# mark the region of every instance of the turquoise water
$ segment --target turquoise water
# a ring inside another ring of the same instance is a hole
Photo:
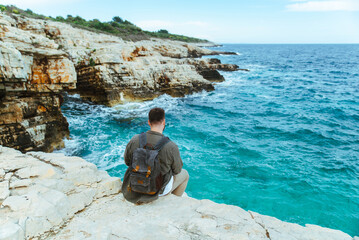
[[[245,209],[276,217],[282,220],[301,224],[310,223],[341,230],[353,236],[359,233],[359,45],[225,45],[215,49],[238,52],[240,55],[226,56],[217,56],[225,63],[236,63],[242,68],[249,68],[250,72],[224,72],[226,81],[216,85],[212,93],[203,92],[180,98],[174,98],[164,95],[152,101],[141,103],[129,103],[111,108],[93,105],[82,101],[77,96],[67,97],[62,109],[69,122],[72,140],[66,140],[66,148],[61,151],[67,154],[80,156],[108,171],[111,175],[123,177],[126,167],[123,162],[123,155],[126,144],[133,135],[148,130],[146,115],[149,109],[156,106],[163,107],[166,111],[167,124],[165,134],[178,144],[184,164],[190,175],[190,180],[187,191],[188,195],[201,199],[207,198],[216,202],[236,205]]]

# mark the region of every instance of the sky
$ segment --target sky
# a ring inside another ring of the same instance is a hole
[[[220,0],[190,0],[151,0],[139,0],[133,1],[111,0],[0,0],[0,4],[16,6],[23,9],[30,9],[35,12],[49,16],[57,16],[78,15],[86,19],[98,19],[102,21],[110,21],[113,16],[118,16],[131,22],[145,30],[156,31],[160,29],[165,29],[172,33],[207,39],[219,43],[359,43],[359,0]]]

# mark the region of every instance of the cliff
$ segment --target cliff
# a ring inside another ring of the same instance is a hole
[[[120,191],[122,182],[119,178],[111,177],[104,171],[97,170],[96,166],[78,157],[67,157],[61,154],[37,152],[29,152],[25,154],[13,149],[0,146],[0,240],[11,239],[134,239],[256,239],[287,240],[359,240],[358,236],[353,238],[343,232],[309,224],[305,226],[281,221],[275,218],[244,210],[238,207],[215,203],[208,200],[199,200],[187,197],[165,196],[149,204],[135,205],[125,201]]]
[[[193,44],[169,40],[153,39],[134,42],[124,40],[115,36],[97,33],[75,28],[65,23],[27,18],[16,14],[9,16],[0,13],[0,144],[18,149],[24,152],[38,150],[50,152],[54,149],[63,146],[63,138],[69,136],[68,124],[61,112],[62,95],[63,91],[78,93],[84,99],[110,106],[127,101],[139,101],[152,99],[162,94],[168,94],[172,96],[180,96],[204,90],[210,91],[214,89],[213,82],[225,80],[217,70],[230,71],[237,71],[239,66],[230,64],[223,64],[217,59],[200,59],[201,56],[219,54],[219,52],[201,48]]]

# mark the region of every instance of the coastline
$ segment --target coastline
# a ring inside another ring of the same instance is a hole
[[[88,100],[96,104],[111,106],[126,102],[151,100],[161,95],[167,94],[177,98],[191,93],[214,90],[214,83],[224,81],[224,77],[217,70],[236,71],[240,68],[233,64],[223,64],[216,58],[206,59],[200,57],[204,56],[223,54],[236,54],[229,52],[221,52],[205,49],[189,43],[155,38],[135,42],[124,40],[117,36],[91,32],[83,29],[75,28],[68,24],[49,20],[34,19],[16,15],[8,15],[0,13],[1,46],[0,55],[0,98],[3,104],[0,110],[0,144],[18,149],[24,152],[31,151],[41,151],[50,152],[64,146],[63,139],[69,137],[68,122],[61,112],[60,108],[63,101],[62,93],[66,92],[79,94],[82,99]]]
[[[0,180],[1,191],[0,200],[1,204],[0,211],[0,239],[100,239],[154,239],[160,237],[166,239],[283,239],[319,239],[358,240],[358,237],[352,237],[340,231],[309,224],[302,226],[297,224],[284,222],[272,217],[245,210],[236,206],[215,203],[209,200],[199,200],[188,197],[165,196],[154,202],[137,206],[125,201],[120,191],[121,187],[121,179],[114,177],[110,177],[107,172],[98,170],[96,166],[78,157],[68,157],[58,153],[29,152],[25,154],[10,148],[0,147]],[[138,222],[146,223],[138,227]]]

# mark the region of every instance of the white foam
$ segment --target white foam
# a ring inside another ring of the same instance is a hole
[[[142,102],[130,102],[114,106],[113,109],[115,109],[120,112],[122,117],[147,117],[148,111],[152,108],[156,107],[160,107],[162,108],[167,112],[171,112],[179,104],[180,98],[174,98],[166,94],[165,94],[153,100]]]
[[[80,94],[72,94],[68,96],[70,96],[70,97],[78,99],[82,99],[81,98]]]
[[[236,86],[241,85],[243,85],[246,81],[246,80],[241,78],[241,77],[234,75],[236,74],[225,72],[221,72],[221,73],[224,77],[226,80],[222,82],[218,83],[217,82],[217,86],[222,87],[228,87],[236,85]]]

